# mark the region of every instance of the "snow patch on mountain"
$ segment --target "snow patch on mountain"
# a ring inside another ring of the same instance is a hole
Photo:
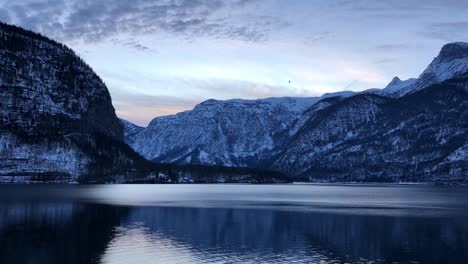
[[[40,142],[32,144],[20,139],[13,134],[4,132],[0,134],[0,176],[12,176],[35,175],[40,175],[45,174],[58,176],[65,176],[71,181],[75,181],[87,167],[89,161],[86,156],[75,147],[68,142]]]
[[[468,162],[467,160],[468,158],[468,143],[457,149],[448,156],[447,155],[447,160],[450,161],[463,161]]]
[[[405,90],[409,88],[410,89],[414,86],[417,81],[417,79],[415,78],[411,78],[407,80],[402,80],[397,77],[394,77],[390,83],[382,90],[378,93],[384,95],[400,94],[400,91]]]
[[[420,76],[418,80],[416,85],[417,89],[421,89],[433,83],[439,83],[446,80],[454,78],[468,75],[468,43],[457,42],[444,45],[439,54],[431,63],[427,68]]]

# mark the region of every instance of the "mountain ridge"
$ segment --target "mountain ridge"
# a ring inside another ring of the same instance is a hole
[[[234,166],[257,166],[258,157],[271,150],[285,139],[282,135],[289,133],[287,129],[301,117],[303,112],[311,105],[321,99],[317,97],[305,98],[285,97],[283,98],[270,98],[255,100],[232,99],[228,100],[207,100],[195,106],[193,110],[181,112],[174,115],[158,117],[152,120],[147,127],[127,137],[126,142],[146,158],[152,161],[185,164],[185,159],[189,164],[192,160],[197,164],[223,165]],[[336,94],[327,94],[322,98],[335,97],[345,97],[354,94],[353,92],[341,92]],[[236,126],[245,127],[238,134],[232,133]],[[210,140],[214,138],[219,140],[214,145]],[[191,147],[192,142],[199,142]],[[242,142],[245,138],[249,142]],[[206,153],[214,153],[212,156]]]
[[[209,163],[219,165],[257,167],[274,169],[293,176],[302,178],[307,175],[288,169],[286,160],[278,161],[282,153],[291,148],[291,144],[296,143],[303,146],[310,145],[316,139],[340,129],[340,126],[349,122],[358,124],[361,119],[363,125],[373,123],[374,128],[384,135],[382,128],[389,124],[379,124],[376,119],[381,110],[388,123],[392,119],[392,115],[398,118],[400,109],[391,104],[400,104],[409,98],[415,98],[412,94],[423,95],[429,91],[440,97],[440,101],[450,105],[449,99],[439,95],[444,92],[443,86],[447,86],[447,93],[459,86],[465,85],[468,72],[468,66],[465,70],[465,65],[468,65],[468,43],[451,43],[443,46],[439,54],[423,72],[419,78],[413,78],[404,81],[396,77],[383,89],[376,90],[372,89],[356,93],[352,92],[341,94],[345,96],[324,95],[320,98],[311,100],[311,105],[300,114],[281,116],[280,121],[289,120],[282,126],[265,125],[260,120],[247,125],[232,117],[247,110],[234,108],[226,110],[225,116],[231,115],[232,119],[226,119],[218,124],[235,123],[229,131],[236,134],[241,130],[251,130],[252,134],[244,133],[237,142],[241,145],[250,142],[252,155],[243,157],[255,162],[239,162],[228,159],[209,160]],[[224,101],[208,100],[197,105],[194,109],[175,115],[155,118],[147,128],[140,130],[129,144],[138,152],[143,153],[135,144],[144,145],[146,151],[150,152],[154,142],[148,141],[143,137],[138,138],[139,133],[146,133],[147,139],[152,137],[150,130],[169,129],[176,139],[180,140],[192,133],[191,129],[204,126],[203,122],[196,122],[179,130],[169,125],[180,116],[192,115],[194,119],[205,116],[207,123],[211,117],[210,109],[203,109],[204,105],[220,105],[238,102],[244,102],[245,100],[236,99]],[[439,170],[426,168],[427,175],[426,180],[451,180],[441,177],[441,174],[452,175],[459,181],[468,179],[468,157],[464,150],[466,146],[462,144],[450,153],[446,151],[444,155],[451,156],[454,162],[445,159],[444,164],[433,164],[433,166],[439,166]],[[205,164],[206,160],[187,158],[196,155],[206,157],[213,155],[223,156],[223,153],[217,152],[220,148],[208,149],[201,149],[195,144],[199,138],[194,138],[181,145],[184,147],[166,152],[162,151],[156,154],[164,158],[181,155],[176,159],[170,161],[182,164]],[[316,128],[311,120],[318,118],[324,112],[346,103],[350,101],[353,105],[348,106],[349,111],[356,120],[352,121],[335,117],[340,121],[315,135],[316,138],[298,139]],[[363,177],[346,176],[325,172],[322,176],[330,177],[336,181],[350,179],[365,180],[369,177],[380,181],[385,179],[390,181],[407,180],[404,169],[393,167],[396,173],[400,173],[400,176],[388,172],[382,173],[377,177],[378,172],[370,175],[363,166],[353,174],[361,173]],[[457,138],[457,133],[466,134],[466,124],[462,123],[449,124],[450,133],[446,135],[446,140]],[[282,139],[273,142],[268,148],[264,148],[265,144],[256,144],[282,129],[281,133],[275,134]],[[305,163],[297,164],[294,167],[306,170],[310,165],[312,152],[304,153]],[[430,116],[441,119],[443,115],[450,117],[449,113],[424,112],[427,119],[422,119],[421,122],[430,120]],[[456,109],[447,109],[440,106],[440,111],[454,111],[468,119],[467,113],[460,107]],[[326,141],[324,147],[333,150],[336,146],[338,138]],[[407,160],[400,164],[407,167],[406,172],[419,175],[420,171],[411,171],[411,161]],[[250,106],[260,105],[268,99],[248,100]],[[465,88],[460,90],[460,102],[466,102]],[[257,111],[258,116],[271,114],[271,109]],[[212,141],[204,144],[217,145],[219,137],[211,136]],[[349,131],[347,137],[353,138],[353,130],[360,130],[356,125]],[[302,158],[297,155],[290,154],[285,156],[297,161]],[[437,106],[430,97],[423,96],[428,104]],[[416,133],[418,124],[414,123],[413,131],[404,131],[409,134]],[[378,156],[386,155],[383,148],[374,153]],[[405,144],[416,145],[421,143],[407,139]],[[207,134],[211,133],[218,128],[214,127],[203,132]],[[262,137],[257,137],[252,131],[262,131]],[[431,123],[435,128],[440,127],[441,123]],[[180,142],[171,141],[168,145],[173,146]],[[161,141],[156,145],[164,147],[165,142]],[[359,107],[358,101],[369,108]],[[399,106],[413,109],[411,105],[403,105]],[[398,126],[388,129],[395,131],[399,130]],[[384,169],[375,165],[376,170],[384,171]],[[166,136],[160,135],[156,137],[166,140]],[[288,98],[275,98],[285,102]],[[412,116],[400,117],[411,120]],[[412,115],[419,115],[423,113],[413,112]],[[422,105],[419,111],[426,111]],[[164,120],[164,126],[161,126],[160,120]],[[445,72],[438,74],[439,68]],[[264,152],[255,151],[263,148]],[[437,86],[439,90],[431,88]],[[395,113],[388,113],[389,109]],[[429,136],[426,140],[433,140]],[[315,164],[316,169],[321,167]],[[360,138],[354,138],[356,142]],[[452,172],[458,170],[458,174]],[[418,101],[413,104],[419,105]],[[411,114],[406,110],[407,115]],[[383,174],[388,175],[383,178]],[[436,133],[435,129],[432,133]],[[249,134],[252,138],[248,138]]]
[[[449,83],[438,84],[404,97],[394,98],[375,95],[360,95],[346,99],[317,115],[306,124],[301,132],[291,139],[287,148],[271,167],[292,175],[326,181],[364,181],[370,178],[374,181],[409,181],[450,181],[449,176],[453,176],[455,181],[466,181],[468,174],[468,160],[465,153],[459,157],[458,161],[451,163],[447,160],[435,161],[454,154],[460,148],[460,155],[466,147],[468,134],[468,92],[466,79],[458,83]],[[410,179],[404,177],[415,177]]]

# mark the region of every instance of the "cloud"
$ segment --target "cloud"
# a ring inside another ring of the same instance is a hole
[[[331,39],[335,37],[336,35],[335,33],[327,31],[323,32],[322,32],[311,34],[305,37],[304,43],[307,44],[318,42],[328,39]]]
[[[31,0],[27,1],[6,1],[0,2],[0,17],[5,18],[11,17],[14,23],[42,33],[51,37],[64,41],[82,40],[88,42],[97,42],[121,35],[139,36],[144,35],[162,35],[167,34],[190,40],[202,37],[210,37],[216,39],[223,38],[254,42],[265,41],[272,30],[279,25],[278,18],[261,19],[257,17],[244,21],[240,19],[235,20],[229,15],[229,11],[235,9],[241,9],[257,1],[235,0],[231,1],[225,0],[135,0],[131,1],[123,0],[110,1],[72,0]]]
[[[396,62],[398,60],[395,58],[382,58],[384,59],[379,59],[374,61],[374,64],[388,64]]]
[[[315,96],[321,93],[319,92],[309,90],[301,87],[297,87],[292,84],[288,86],[285,80],[285,85],[272,85],[258,82],[238,80],[215,79],[211,78],[206,80],[188,79],[184,79],[185,85],[182,86],[190,87],[193,93],[201,96],[205,99],[230,99],[234,98],[247,99],[251,99],[286,96]]]
[[[132,38],[128,39],[122,39],[114,38],[110,40],[112,43],[120,45],[131,48],[138,51],[146,52],[150,52],[157,53],[157,50],[151,47],[144,45],[138,41]]]
[[[379,51],[388,52],[405,50],[410,48],[410,45],[406,44],[382,44],[374,47],[375,50]]]
[[[468,21],[460,21],[456,22],[434,23],[425,27],[422,33],[423,36],[434,39],[441,40],[448,42],[457,41],[466,41],[468,38]]]

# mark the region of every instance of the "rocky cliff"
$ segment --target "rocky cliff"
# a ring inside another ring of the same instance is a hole
[[[0,23],[0,118],[0,174],[3,180],[28,179],[41,179],[75,181],[82,177],[101,176],[119,171],[119,168],[133,163],[141,158],[124,144],[123,127],[116,116],[110,95],[105,85],[89,66],[67,47],[43,36],[14,26]]]

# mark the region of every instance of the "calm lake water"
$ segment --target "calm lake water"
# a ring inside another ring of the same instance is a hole
[[[164,263],[414,263],[468,263],[468,188],[445,188],[422,186],[348,186],[326,185],[111,185],[89,186],[36,186],[0,185],[0,263]]]

